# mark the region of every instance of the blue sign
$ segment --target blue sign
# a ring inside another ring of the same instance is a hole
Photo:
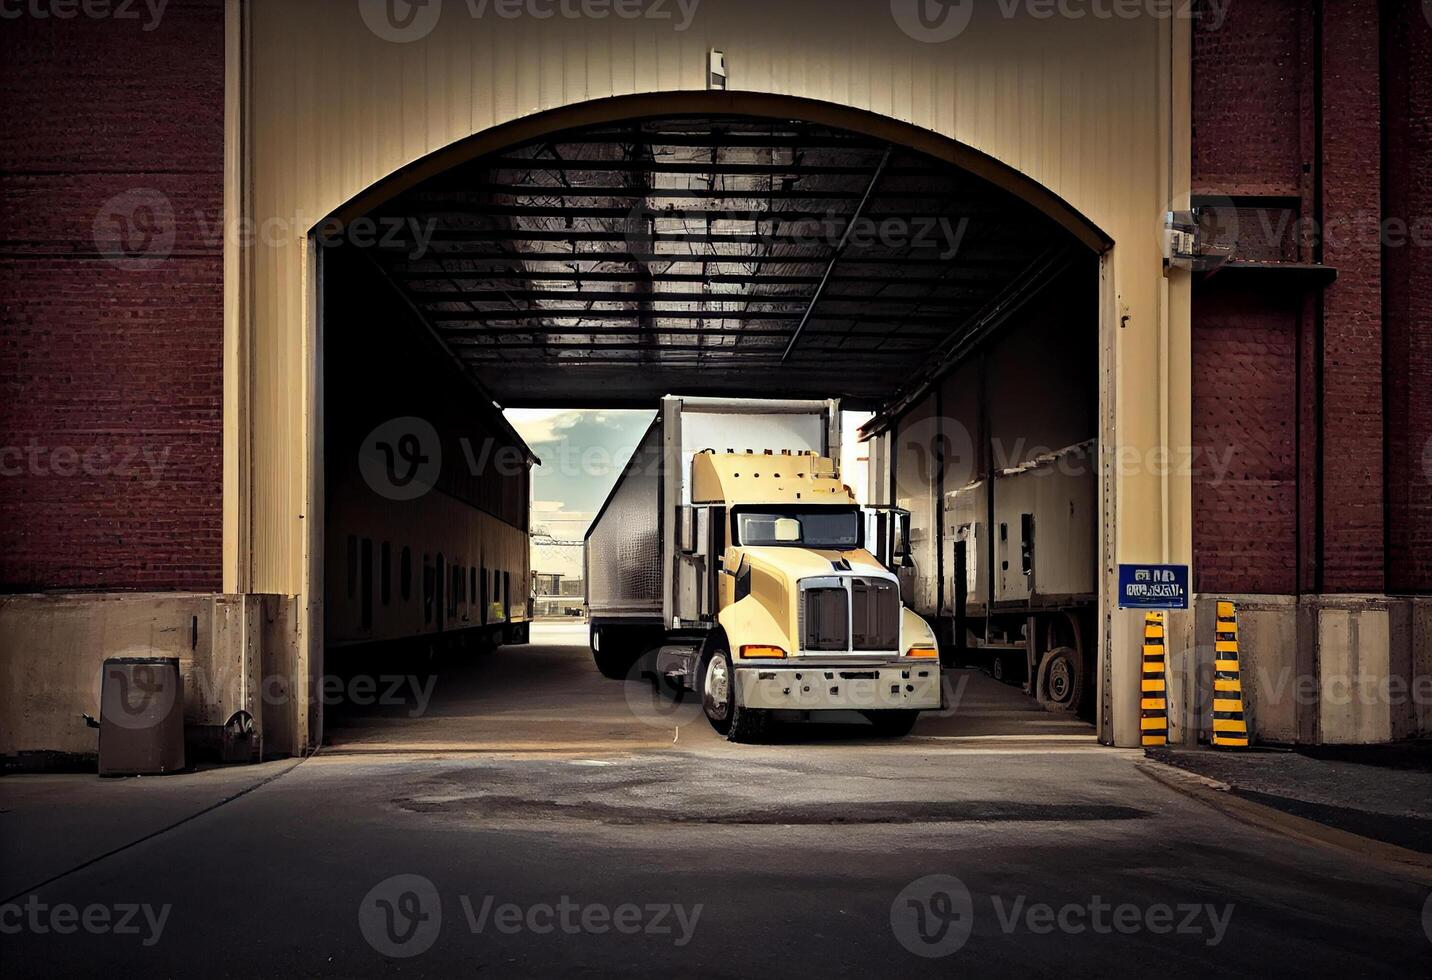
[[[1189,582],[1188,565],[1139,565],[1119,564],[1119,595],[1118,604],[1120,608],[1167,609],[1188,609]]]

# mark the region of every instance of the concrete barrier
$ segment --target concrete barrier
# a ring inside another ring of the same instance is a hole
[[[1238,609],[1243,692],[1250,735],[1255,744],[1372,744],[1432,733],[1432,598],[1371,595],[1285,595],[1195,595],[1195,640],[1192,663],[1182,665],[1194,674],[1196,697],[1184,703],[1190,714],[1180,726],[1207,744],[1212,726],[1214,631],[1217,599],[1233,600]]]
[[[97,755],[97,733],[84,719],[99,716],[101,666],[108,656],[170,656],[179,658],[184,683],[186,740],[202,751],[219,746],[225,725],[239,712],[247,712],[253,723],[253,755],[266,758],[301,753],[300,703],[291,695],[297,654],[293,598],[283,596],[174,593],[9,595],[0,601],[0,759],[12,767],[86,765]]]

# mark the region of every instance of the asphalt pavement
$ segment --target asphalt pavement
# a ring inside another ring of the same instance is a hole
[[[1420,977],[1432,966],[1432,912],[1427,884],[1393,868],[1238,822],[1143,775],[1141,753],[1099,747],[1078,720],[1052,715],[982,675],[961,671],[960,708],[922,721],[910,739],[882,740],[858,725],[786,726],[768,746],[728,745],[682,707],[651,700],[640,684],[605,681],[590,667],[578,628],[538,630],[530,647],[507,648],[469,665],[444,670],[425,698],[421,676],[408,699],[335,711],[324,750],[310,759],[139,780],[103,780],[87,775],[0,778],[1,959],[7,976],[612,976],[1129,975],[1196,977],[1294,972]]]

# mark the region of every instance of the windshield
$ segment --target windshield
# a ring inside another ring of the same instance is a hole
[[[812,548],[847,550],[861,547],[861,520],[858,508],[808,507],[798,505],[787,507],[763,507],[759,509],[739,509],[734,512],[734,544],[750,546],[798,546]]]

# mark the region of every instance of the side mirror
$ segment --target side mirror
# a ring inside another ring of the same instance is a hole
[[[899,514],[895,526],[896,538],[892,553],[894,564],[901,568],[910,568],[914,566],[909,547],[910,531],[910,514]]]

